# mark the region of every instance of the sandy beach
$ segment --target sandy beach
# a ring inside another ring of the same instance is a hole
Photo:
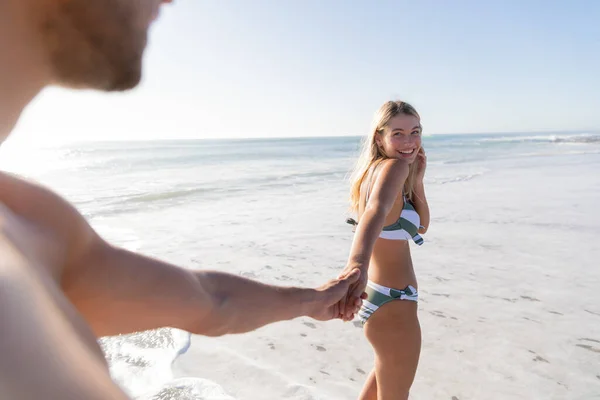
[[[411,246],[420,292],[419,314],[423,333],[422,355],[410,398],[456,400],[600,400],[600,212],[600,138],[593,136],[547,136],[465,136],[424,138],[430,159],[425,182],[433,219],[423,247]],[[24,157],[3,157],[6,168],[24,172],[54,188],[74,202],[105,237],[115,243],[192,268],[212,268],[282,285],[316,286],[337,275],[345,264],[352,236],[351,227],[346,224],[347,173],[356,153],[357,138],[236,142],[193,142],[92,144],[26,153],[52,168],[37,168]],[[248,334],[208,338],[169,329],[101,339],[114,378],[137,400],[193,400],[355,399],[373,364],[373,354],[357,322],[319,322],[301,318],[271,325]]]
[[[477,179],[430,186],[428,190],[433,218],[426,245],[412,250],[420,287],[420,317],[423,333],[422,355],[411,399],[600,399],[600,299],[599,238],[600,216],[597,206],[600,195],[599,165],[597,157],[594,165],[587,165],[587,173],[577,164],[555,164],[550,160],[524,160],[519,167],[508,169],[499,168]],[[176,377],[199,376],[217,382],[236,399],[355,399],[367,374],[372,367],[372,352],[363,336],[358,323],[320,322],[300,319],[269,326],[251,334],[213,339],[192,336],[192,347],[173,364]],[[276,242],[264,241],[264,262],[276,267],[252,275],[276,283],[286,276],[290,283],[318,283],[343,263],[350,240],[344,226],[328,220],[311,231],[291,233],[294,238],[301,239],[302,246],[280,248]],[[290,257],[295,270],[284,269]],[[329,256],[323,257],[323,246]]]

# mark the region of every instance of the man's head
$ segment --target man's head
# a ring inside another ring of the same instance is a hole
[[[47,60],[52,84],[74,88],[95,89],[109,91],[126,90],[135,87],[141,78],[143,52],[146,46],[148,28],[156,17],[161,3],[168,3],[172,0],[14,0],[28,2],[31,6],[29,10],[34,29],[40,40],[40,48],[44,53],[42,59]]]

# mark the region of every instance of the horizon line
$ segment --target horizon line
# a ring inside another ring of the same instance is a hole
[[[366,136],[362,134],[360,135],[313,135],[291,136],[264,136],[230,137],[226,136],[216,137],[189,137],[185,136],[165,137],[151,137],[113,138],[103,139],[94,137],[87,139],[66,137],[53,140],[47,138],[40,140],[37,138],[27,137],[27,135],[20,136],[18,135],[10,136],[2,142],[0,144],[10,142],[32,141],[41,144],[71,144],[97,142],[95,143],[124,142],[179,141],[221,141],[230,140],[234,141],[247,140],[266,140],[270,139],[279,140],[320,139],[360,138]],[[533,134],[537,135],[568,134],[600,134],[600,129],[580,129],[578,130],[542,130],[520,131],[467,132],[455,132],[433,133],[423,135],[423,137],[444,136],[463,136],[486,135],[529,135]]]

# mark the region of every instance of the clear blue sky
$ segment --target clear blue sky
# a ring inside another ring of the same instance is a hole
[[[260,0],[179,0],[164,8],[160,20],[152,27],[142,86],[125,94],[102,94],[49,89],[30,107],[18,129],[24,137],[117,138],[222,137],[360,135],[365,133],[375,110],[384,100],[400,98],[413,103],[422,115],[425,133],[455,133],[600,129],[600,2],[592,0],[454,1],[372,1],[312,0],[292,1]]]

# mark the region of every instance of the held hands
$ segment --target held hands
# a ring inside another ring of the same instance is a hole
[[[347,314],[353,316],[359,309],[362,303],[361,298],[355,299],[352,303],[346,300],[349,293],[362,279],[362,273],[357,267],[341,274],[338,278],[330,281],[324,285],[316,289],[318,300],[314,307],[314,311],[307,315],[317,320],[324,321],[339,318],[344,318],[341,316]],[[366,285],[366,277],[365,279],[365,287]]]
[[[339,318],[346,322],[350,321],[354,318],[354,314],[359,310],[363,300],[367,297],[366,293],[364,292],[367,285],[368,275],[366,271],[359,271],[361,272],[359,277],[349,286],[347,294],[340,299],[339,306]],[[347,275],[352,273],[358,268],[354,267],[348,266],[340,273],[340,278],[349,276]]]

